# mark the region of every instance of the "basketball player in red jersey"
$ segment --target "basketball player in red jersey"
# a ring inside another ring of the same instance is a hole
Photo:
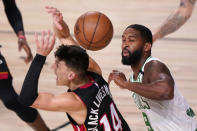
[[[44,31],[42,34],[41,41],[38,40],[37,35],[35,36],[37,48],[37,53],[32,63],[24,81],[22,89],[20,95],[20,100],[23,104],[44,110],[66,112],[68,117],[72,124],[75,131],[130,131],[130,129],[120,113],[117,108],[114,102],[107,82],[103,79],[101,75],[101,71],[97,63],[91,59],[88,55],[85,50],[78,46],[71,36],[68,27],[64,21],[60,12],[56,9],[52,7],[47,7],[49,13],[52,13],[54,21],[54,28],[57,35],[60,39],[65,45],[59,46],[55,53],[55,62],[53,66],[54,71],[57,77],[56,82],[57,85],[61,85],[68,86],[68,91],[62,94],[56,96],[50,93],[38,93],[38,82],[39,76],[45,62],[46,58],[53,48],[55,41],[55,34],[50,41],[50,32],[49,30],[45,39]]]

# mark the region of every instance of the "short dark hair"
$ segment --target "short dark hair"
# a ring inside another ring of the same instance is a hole
[[[74,45],[60,45],[57,49],[55,53],[55,57],[58,57],[58,59],[64,61],[66,65],[67,66],[72,69],[73,69],[79,73],[86,73],[87,70],[89,65],[89,57],[85,50],[78,46]]]
[[[144,40],[146,42],[150,42],[152,45],[152,32],[150,31],[151,30],[146,27],[142,25],[137,24],[134,24],[130,25],[125,29],[132,28],[140,32],[141,36]]]

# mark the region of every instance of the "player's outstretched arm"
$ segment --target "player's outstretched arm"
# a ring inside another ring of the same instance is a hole
[[[141,83],[134,83],[126,80],[125,75],[122,73],[116,70],[111,72],[108,78],[108,83],[109,83],[113,80],[117,86],[118,85],[120,88],[124,89],[127,89],[138,94],[142,96],[150,99],[161,100],[168,100],[173,98],[174,94],[174,81],[168,69],[163,63],[157,62],[150,62],[145,66],[144,79],[143,84]]]
[[[42,32],[42,36],[40,41],[39,42],[37,34],[35,34],[35,39],[37,48],[36,49],[37,54],[33,60],[29,70],[24,81],[21,92],[19,98],[20,102],[24,104],[24,105],[31,106],[35,108],[52,111],[60,111],[64,112],[75,111],[81,109],[82,107],[86,108],[85,107],[79,98],[77,98],[75,94],[71,93],[66,93],[56,96],[50,93],[38,93],[38,82],[39,76],[45,62],[46,58],[53,48],[55,43],[55,36],[54,34],[51,39],[50,32],[50,31],[48,31],[46,38],[44,32]],[[74,105],[72,104],[75,103]]]
[[[178,9],[177,9],[171,14],[170,15],[158,29],[154,32],[153,33],[153,42],[157,40],[158,39],[162,38],[167,35],[174,32],[180,28],[190,17],[192,14],[192,13],[196,0],[181,0]]]
[[[48,6],[45,7],[48,13],[52,15],[53,19],[53,28],[55,33],[58,38],[63,44],[70,45],[77,45],[77,43],[72,37],[70,33],[69,27],[68,26],[64,20],[63,19],[62,13],[56,8]]]
[[[35,34],[35,39],[37,48],[36,49],[37,54],[36,55],[33,60],[25,78],[22,88],[21,93],[20,91],[19,101],[25,105],[29,106],[32,105],[38,96],[38,81],[40,74],[41,71],[45,62],[46,58],[53,48],[55,43],[55,34],[50,41],[51,36],[50,35],[50,31],[48,31],[46,38],[45,36],[45,32],[42,32],[42,36],[40,41],[39,42],[37,34]]]
[[[24,61],[26,64],[30,62],[33,58],[33,57],[32,53],[25,36],[25,32],[24,30],[22,17],[21,13],[16,4],[16,1],[14,0],[4,0],[1,2],[3,2],[5,10],[6,16],[7,14],[8,21],[13,29],[18,38],[18,50],[21,51],[23,49],[24,50],[26,54],[26,59],[25,57]]]
[[[56,35],[61,42],[66,45],[78,45],[78,44],[73,38],[70,33],[69,27],[68,26],[64,20],[63,19],[62,13],[56,8],[47,6],[44,8],[46,8],[48,13],[52,14],[53,19],[53,23],[54,31]],[[87,70],[94,72],[95,72],[101,75],[102,73],[102,72],[98,64],[90,57],[89,64],[89,69]]]

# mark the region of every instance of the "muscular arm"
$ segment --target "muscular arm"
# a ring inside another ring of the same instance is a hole
[[[78,111],[86,108],[85,106],[80,99],[74,93],[70,92],[62,94],[56,96],[50,93],[38,93],[38,97],[37,98],[31,106],[35,108],[51,111],[69,112]]]
[[[153,34],[153,41],[157,41],[155,40],[162,38],[167,35],[177,30],[189,19],[192,14],[192,13],[196,0],[181,0],[180,4],[178,9],[177,9],[171,14],[170,15],[167,19]]]
[[[145,67],[144,78],[143,83],[134,83],[121,78],[117,76],[117,75],[112,78],[117,85],[122,88],[127,89],[136,93],[142,96],[150,99],[161,100],[166,100],[171,99],[173,98],[174,90],[174,81],[168,69],[164,64],[157,61],[150,61]]]

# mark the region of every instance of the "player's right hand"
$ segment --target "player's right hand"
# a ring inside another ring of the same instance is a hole
[[[63,28],[61,24],[62,22],[63,24],[63,17],[61,12],[56,8],[49,6],[47,6],[45,7],[48,13],[51,14],[52,14],[53,20],[53,22],[57,29],[62,30]]]
[[[26,55],[25,62],[26,64],[30,62],[33,58],[33,56],[30,48],[28,44],[27,43],[26,39],[22,38],[18,38],[18,49],[20,52],[23,48],[24,50],[25,51],[27,56]]]
[[[51,36],[50,36],[51,34],[50,29],[47,33],[47,35],[45,38],[45,32],[43,31],[41,36],[41,40],[39,42],[38,38],[38,34],[36,32],[35,35],[35,40],[37,48],[36,50],[37,54],[44,56],[48,56],[49,52],[50,53],[54,46],[56,38],[55,39],[55,34],[53,34],[52,38],[50,41]]]
[[[110,84],[112,80],[113,80],[115,84],[119,86],[120,88],[124,88],[125,84],[126,81],[127,83],[127,80],[124,74],[124,73],[121,72],[117,70],[113,70],[108,77],[108,84]]]

